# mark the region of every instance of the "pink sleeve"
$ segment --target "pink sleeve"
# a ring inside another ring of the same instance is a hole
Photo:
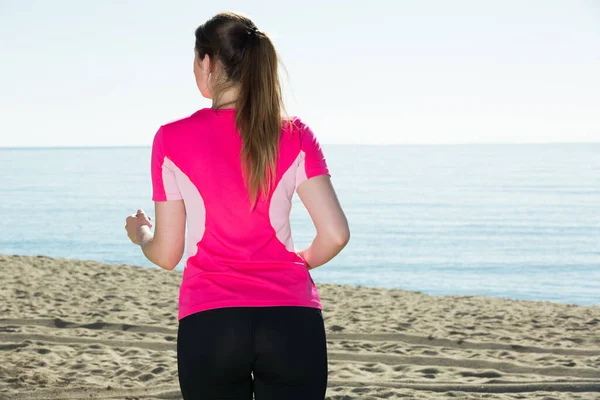
[[[151,168],[152,190],[152,201],[181,200],[182,196],[177,183],[172,161],[166,155],[164,147],[163,128],[161,127],[154,136],[151,155]]]
[[[320,175],[326,175],[331,176],[326,160],[319,142],[313,131],[309,127],[298,120],[300,124],[300,153],[299,162],[296,179],[296,187],[305,180]]]

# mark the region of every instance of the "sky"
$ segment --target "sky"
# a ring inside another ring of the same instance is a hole
[[[329,0],[279,1],[162,1],[0,0],[0,147],[93,146],[149,146],[158,127],[211,105],[197,90],[192,71],[195,28],[220,11],[236,11],[245,14],[272,37],[286,71],[282,75],[288,113],[303,118],[323,144],[422,144],[571,142],[600,142],[600,0],[504,0],[500,1],[468,0],[337,1]]]

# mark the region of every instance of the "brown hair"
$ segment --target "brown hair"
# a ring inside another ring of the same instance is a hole
[[[210,64],[220,63],[223,76],[219,76],[212,95],[214,103],[218,102],[219,93],[226,88],[238,85],[238,97],[236,101],[236,113],[235,122],[242,139],[242,148],[240,156],[243,172],[251,203],[251,209],[255,207],[260,195],[267,197],[275,180],[276,168],[282,124],[283,105],[281,87],[278,74],[278,57],[272,41],[266,34],[258,30],[255,24],[248,18],[237,13],[225,12],[216,15],[195,30],[195,49],[202,60],[207,53],[213,60]]]

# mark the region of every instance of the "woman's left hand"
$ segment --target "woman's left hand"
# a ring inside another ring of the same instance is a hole
[[[147,226],[152,229],[151,217],[147,216],[142,209],[138,209],[136,214],[129,215],[126,219],[126,224],[125,228],[127,232],[129,239],[135,244],[140,245],[139,238],[139,234],[140,230],[143,226]]]

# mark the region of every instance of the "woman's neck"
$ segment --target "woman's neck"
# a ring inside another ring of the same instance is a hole
[[[235,108],[235,104],[238,97],[238,87],[231,87],[224,90],[219,94],[218,98],[213,98],[212,104],[212,108],[216,109],[217,108]]]

